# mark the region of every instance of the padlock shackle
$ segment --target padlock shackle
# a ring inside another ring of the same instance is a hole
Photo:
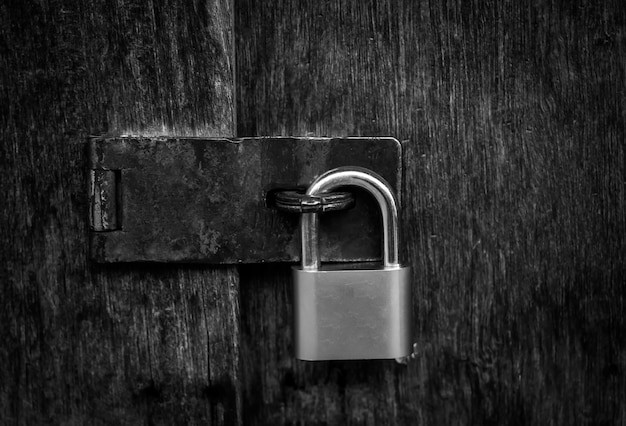
[[[340,167],[329,171],[316,178],[306,191],[306,195],[317,195],[321,193],[332,191],[339,187],[352,186],[363,188],[373,195],[377,202],[381,211],[383,231],[383,269],[393,269],[399,267],[398,213],[398,205],[392,189],[388,183],[379,175],[368,169],[354,166]],[[319,229],[318,213],[304,213],[301,218],[302,270],[318,270],[321,264],[318,239]]]

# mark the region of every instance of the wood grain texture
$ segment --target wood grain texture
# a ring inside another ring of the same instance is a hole
[[[240,424],[239,329],[239,277],[235,268],[126,266],[96,267],[87,261],[88,230],[86,137],[95,134],[234,136],[234,113],[232,9],[230,1],[29,1],[4,1],[0,7],[0,196],[1,202],[0,241],[0,424],[61,424],[68,425],[129,424]]]
[[[236,1],[238,114],[238,135],[394,136],[404,141],[407,172],[403,195],[405,260],[413,267],[416,359],[405,367],[390,362],[305,364],[292,359],[290,277],[286,265],[241,268],[244,396],[245,424],[477,424],[626,424],[626,129],[626,7],[621,1],[376,1],[264,2]]]

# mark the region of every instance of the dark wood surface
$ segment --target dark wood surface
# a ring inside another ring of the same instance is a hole
[[[88,135],[111,134],[234,136],[234,76],[231,2],[106,1],[4,1],[0,7],[0,210],[2,214],[0,224],[0,425],[105,425],[241,424],[241,379],[239,369],[239,282],[236,268],[127,266],[98,267],[88,262],[87,153],[85,147]]]
[[[236,43],[231,38],[233,12],[228,2],[97,1],[5,2],[0,8],[0,424],[351,424],[355,425],[622,424],[626,423],[626,129],[626,7],[619,1],[338,1],[301,2],[236,0],[234,12]],[[413,267],[416,359],[403,366],[392,361],[303,363],[292,359],[290,270],[287,264],[233,267],[137,266],[96,267],[87,261],[87,161],[84,139],[91,134],[117,134],[227,136],[234,134],[233,48],[237,58],[237,135],[395,136],[404,142],[406,169],[403,197],[404,260]]]
[[[527,2],[473,1],[371,1],[261,2],[242,0],[236,6],[238,93],[238,135],[394,136],[405,142],[404,259],[413,267],[416,358],[405,367],[389,362],[307,364],[292,360],[289,316],[292,310],[288,267],[279,265],[241,268],[242,349],[246,424],[365,424],[369,425],[622,424],[626,422],[626,164],[625,152],[626,84],[626,7],[622,1]]]

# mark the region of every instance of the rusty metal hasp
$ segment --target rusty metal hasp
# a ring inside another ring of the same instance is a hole
[[[318,176],[330,169],[342,166],[359,166],[373,170],[384,178],[399,196],[402,175],[401,144],[393,138],[302,138],[280,137],[235,139],[143,137],[90,138],[89,145],[90,169],[90,188],[91,258],[98,262],[189,262],[222,264],[297,261],[300,257],[298,226],[300,215],[285,211],[294,196],[289,192],[282,192],[291,198],[276,201],[284,203],[282,209],[272,208],[272,195],[280,190],[291,191],[306,187]],[[324,237],[319,240],[324,261],[369,261],[380,259],[380,214],[375,200],[363,192],[351,189],[359,209],[326,212],[320,216],[320,228]],[[346,206],[351,205],[346,195],[338,196]]]

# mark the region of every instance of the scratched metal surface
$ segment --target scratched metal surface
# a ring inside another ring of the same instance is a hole
[[[236,139],[119,137],[115,138],[93,138],[90,142],[91,170],[114,170],[117,181],[107,188],[114,188],[117,194],[116,213],[96,208],[116,218],[117,227],[105,232],[91,231],[91,257],[98,262],[181,262],[226,263],[290,262],[300,260],[298,216],[268,208],[267,191],[278,188],[306,187],[316,176],[332,168],[348,165],[361,166],[374,170],[386,179],[397,192],[401,176],[401,144],[393,138],[256,138]],[[356,206],[353,210],[323,214],[321,221],[321,251],[323,261],[361,261],[378,259],[380,255],[380,214],[374,200],[362,192],[355,190]]]
[[[410,355],[412,346],[411,290],[410,267],[391,269],[383,269],[361,264],[358,269],[342,270],[325,269],[317,271],[309,271],[294,267],[293,272],[294,316],[294,351],[297,358],[304,360],[331,360],[386,359],[399,358]]]

